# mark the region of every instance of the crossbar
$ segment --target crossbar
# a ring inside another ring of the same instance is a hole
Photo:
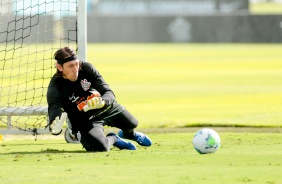
[[[1,107],[0,110],[0,116],[30,116],[35,115],[33,116],[40,115],[47,115],[48,113],[48,109],[47,107],[43,107],[39,106],[40,107]]]
[[[3,130],[0,130],[0,133],[15,134],[19,133],[23,133],[23,131],[17,130],[12,130],[12,116],[29,116],[48,115],[48,109],[47,107],[37,106],[39,107],[33,106],[29,106],[31,107],[1,107],[0,110],[0,116],[7,116],[7,129]],[[38,130],[40,134],[41,133],[46,133],[49,131],[47,130]]]

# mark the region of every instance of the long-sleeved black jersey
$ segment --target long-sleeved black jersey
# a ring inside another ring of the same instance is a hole
[[[91,117],[102,110],[108,108],[110,105],[112,109],[115,109],[115,112],[121,112],[123,108],[119,106],[112,105],[117,103],[113,92],[98,71],[94,67],[91,63],[86,62],[82,62],[79,72],[77,81],[73,82],[67,79],[60,77],[55,74],[52,78],[48,87],[47,95],[48,109],[48,113],[50,124],[58,115],[60,118],[62,110],[66,112],[70,121],[74,132],[81,131],[89,131],[92,127],[92,121]],[[79,110],[79,106],[86,102],[88,96],[91,96],[93,90],[98,91],[101,95],[101,96],[105,101],[105,106],[101,109],[95,109],[84,112],[83,110]]]

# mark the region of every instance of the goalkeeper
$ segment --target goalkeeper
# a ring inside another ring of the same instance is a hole
[[[73,50],[68,47],[64,47],[56,51],[54,55],[55,63],[57,70],[56,74],[52,78],[49,84],[47,94],[49,120],[49,130],[54,135],[59,135],[62,131],[62,126],[68,116],[72,127],[72,131],[78,140],[77,133],[80,132],[81,138],[79,138],[80,142],[87,151],[109,151],[112,145],[120,149],[136,150],[136,146],[132,143],[122,139],[127,139],[135,141],[142,146],[151,146],[152,142],[147,135],[133,130],[139,125],[137,119],[126,109],[116,101],[115,96],[113,92],[100,74],[93,65],[88,62],[80,61]],[[103,127],[105,126],[116,127],[120,129],[117,136],[115,133],[110,133],[105,136]]]

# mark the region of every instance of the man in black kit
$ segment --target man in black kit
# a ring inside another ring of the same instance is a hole
[[[94,67],[91,63],[80,61],[73,50],[68,47],[64,47],[56,51],[53,58],[56,60],[57,73],[52,78],[48,87],[47,98],[48,104],[49,126],[50,132],[54,135],[59,135],[62,131],[63,124],[68,116],[72,127],[72,133],[76,136],[79,131],[81,136],[80,142],[87,151],[109,151],[112,145],[120,149],[136,150],[135,145],[130,142],[125,141],[122,139],[127,139],[135,141],[142,146],[151,146],[152,143],[148,136],[142,133],[134,131],[138,124],[138,121],[130,114],[128,110],[116,102],[115,95],[98,71]],[[105,136],[103,127],[105,125],[119,128],[118,136],[114,133],[110,133]]]

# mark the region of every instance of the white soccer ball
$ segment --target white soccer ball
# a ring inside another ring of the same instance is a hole
[[[212,129],[208,128],[204,128],[200,130],[194,135],[192,142],[192,143],[196,151],[201,154],[213,153],[217,151],[220,147],[221,140],[217,132]]]

